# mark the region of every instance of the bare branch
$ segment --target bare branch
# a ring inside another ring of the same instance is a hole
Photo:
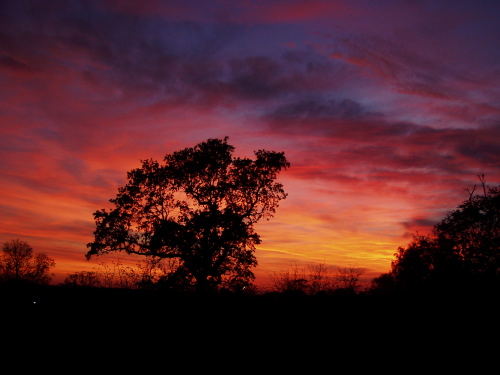
[[[480,177],[478,174],[478,177],[482,185],[483,189],[484,196],[486,196],[487,195],[486,190],[486,181],[483,173]]]
[[[472,200],[474,192],[475,192],[476,186],[475,184],[472,189],[471,191],[469,188],[464,188],[464,190],[466,190],[468,192],[469,196],[469,200]]]

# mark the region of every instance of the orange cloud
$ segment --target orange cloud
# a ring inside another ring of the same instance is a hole
[[[86,2],[70,8],[63,0],[51,7],[6,0],[0,19],[0,79],[2,86],[0,105],[0,242],[19,237],[56,258],[58,278],[63,278],[67,272],[93,266],[85,261],[86,244],[92,240],[93,211],[106,207],[125,181],[127,171],[139,166],[142,158],[162,159],[164,155],[210,138],[228,136],[238,155],[251,156],[254,149],[265,148],[285,152],[292,166],[282,177],[288,196],[273,219],[258,226],[263,242],[257,252],[260,265],[256,272],[262,278],[295,262],[305,265],[323,261],[332,267],[356,264],[367,268],[370,275],[387,271],[397,246],[406,244],[412,231],[426,231],[449,210],[468,197],[463,188],[473,186],[477,173],[484,173],[490,185],[498,184],[500,118],[497,69],[498,37],[489,31],[496,26],[493,5],[464,4],[436,13],[420,5],[388,1],[386,7],[366,2],[346,3],[321,1],[223,2],[151,2],[120,1]]]

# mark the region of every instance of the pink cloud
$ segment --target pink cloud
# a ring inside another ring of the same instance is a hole
[[[332,2],[319,0],[315,1],[309,1],[295,0],[293,1],[255,2],[251,2],[245,11],[245,19],[249,21],[258,22],[280,23],[281,22],[300,22],[341,17],[351,12],[352,8],[348,5],[337,2]]]
[[[27,3],[8,2],[0,27],[0,79],[4,89],[0,95],[2,209],[0,241],[22,236],[37,248],[53,252],[62,273],[85,268],[83,256],[92,236],[94,211],[107,206],[125,180],[126,172],[140,165],[140,158],[162,159],[165,154],[213,137],[229,136],[239,155],[252,156],[252,151],[261,148],[284,150],[293,166],[282,178],[289,196],[278,210],[275,219],[258,227],[264,241],[258,252],[261,278],[273,269],[285,268],[296,261],[303,265],[325,261],[331,266],[357,264],[368,268],[372,274],[387,271],[397,246],[405,244],[411,231],[424,231],[468,195],[462,188],[474,185],[476,173],[485,173],[490,184],[498,183],[500,111],[498,106],[497,37],[486,33],[482,9],[460,14],[460,5],[429,19],[443,19],[442,23],[428,22],[429,11],[423,4],[405,5],[388,2],[391,12],[368,3],[286,2],[208,3],[202,6],[198,3],[128,2],[80,3],[78,12],[59,3],[38,9]]]

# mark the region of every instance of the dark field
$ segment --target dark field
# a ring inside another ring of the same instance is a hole
[[[2,291],[2,321],[5,327],[3,338],[8,345],[3,352],[5,358],[20,352],[38,355],[56,360],[65,359],[114,371],[118,367],[128,369],[128,362],[140,363],[139,373],[162,366],[181,365],[186,369],[224,369],[231,373],[251,372],[269,368],[279,373],[297,370],[298,366],[306,366],[304,373],[318,373],[325,366],[335,373],[337,366],[348,366],[355,373],[365,370],[390,368],[401,361],[396,372],[405,374],[419,368],[424,370],[441,368],[446,374],[454,366],[461,368],[463,363],[474,364],[474,373],[497,358],[498,344],[499,308],[493,299],[483,296],[454,297],[357,295],[316,296],[272,294],[254,295],[221,294],[205,296],[138,290],[50,287]]]
[[[308,332],[312,334],[327,331],[376,335],[396,335],[406,333],[420,334],[427,332],[434,335],[443,330],[469,330],[478,331],[496,328],[500,315],[500,308],[497,297],[485,294],[470,294],[466,296],[394,295],[372,295],[368,294],[344,295],[321,295],[313,296],[272,293],[256,295],[223,293],[206,295],[174,293],[156,291],[100,288],[71,288],[59,286],[14,289],[2,288],[2,315],[11,321],[22,321],[24,325],[40,328],[49,324],[54,329],[66,329],[86,326],[90,328],[97,326],[112,328],[118,326],[131,331],[152,325],[158,329],[182,330],[194,333],[198,330],[237,332],[268,330],[285,334],[293,332]]]

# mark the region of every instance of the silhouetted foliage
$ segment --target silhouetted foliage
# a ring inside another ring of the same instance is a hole
[[[0,281],[5,282],[18,283],[49,284],[52,278],[50,273],[50,269],[55,266],[55,261],[45,253],[41,252],[35,253],[31,247],[27,242],[16,239],[4,243],[3,248],[3,252],[0,258]]]
[[[65,279],[63,283],[64,286],[79,287],[97,287],[101,286],[101,282],[98,273],[93,271],[82,271],[76,272],[68,275]]]
[[[460,278],[459,272],[462,266],[460,261],[452,249],[442,246],[437,238],[432,236],[427,236],[415,235],[411,243],[405,247],[399,247],[396,254],[396,258],[392,263],[392,273],[399,288],[407,290],[421,290],[430,287],[444,286],[445,283],[453,282],[457,282]]]
[[[328,294],[344,292],[354,294],[358,292],[360,288],[360,276],[366,271],[362,268],[354,267],[337,268],[335,272],[328,269],[324,263],[312,266],[308,265],[307,270],[294,266],[290,269],[271,274],[271,287],[274,292],[283,293],[290,295],[307,295]]]
[[[360,289],[360,277],[364,274],[365,270],[364,268],[350,266],[350,267],[339,268],[337,271],[338,273],[336,277],[336,280],[340,288],[350,292],[355,293]]]
[[[392,263],[391,272],[374,283],[389,285],[389,279],[396,288],[402,290],[452,290],[456,291],[466,288],[485,288],[498,287],[500,280],[500,190],[496,188],[485,188],[484,177],[480,180],[483,184],[483,195],[474,194],[475,189],[469,192],[469,198],[461,204],[441,221],[435,225],[431,235],[423,236],[416,235],[408,246],[398,248],[395,259]]]
[[[296,295],[307,294],[309,288],[307,276],[304,270],[295,266],[288,270],[283,270],[277,273],[275,272],[270,275],[272,286],[272,291],[280,293],[285,293],[289,295]]]
[[[271,218],[280,200],[287,198],[282,185],[275,181],[279,172],[290,167],[283,152],[260,150],[255,152],[256,159],[233,157],[234,147],[228,144],[226,139],[210,139],[195,146],[165,156],[164,165],[152,160],[142,161],[142,167],[128,173],[128,183],[120,189],[116,198],[110,200],[115,206],[111,211],[101,210],[94,213],[96,223],[95,240],[88,244],[87,258],[116,251],[124,251],[131,254],[178,260],[175,269],[163,278],[163,282],[201,290],[213,290],[222,286],[231,289],[239,289],[251,282],[254,276],[251,270],[257,263],[254,253],[255,245],[260,243],[260,237],[254,230],[254,224],[263,218]]]
[[[395,293],[398,289],[396,285],[395,279],[392,273],[390,271],[389,273],[385,273],[371,280],[371,286],[369,290],[372,294],[388,294],[390,295]]]
[[[460,260],[465,271],[474,277],[494,279],[500,276],[500,190],[496,188],[490,188],[482,195],[476,195],[472,196],[435,226],[435,235],[438,239],[440,247],[448,250],[454,257]]]

